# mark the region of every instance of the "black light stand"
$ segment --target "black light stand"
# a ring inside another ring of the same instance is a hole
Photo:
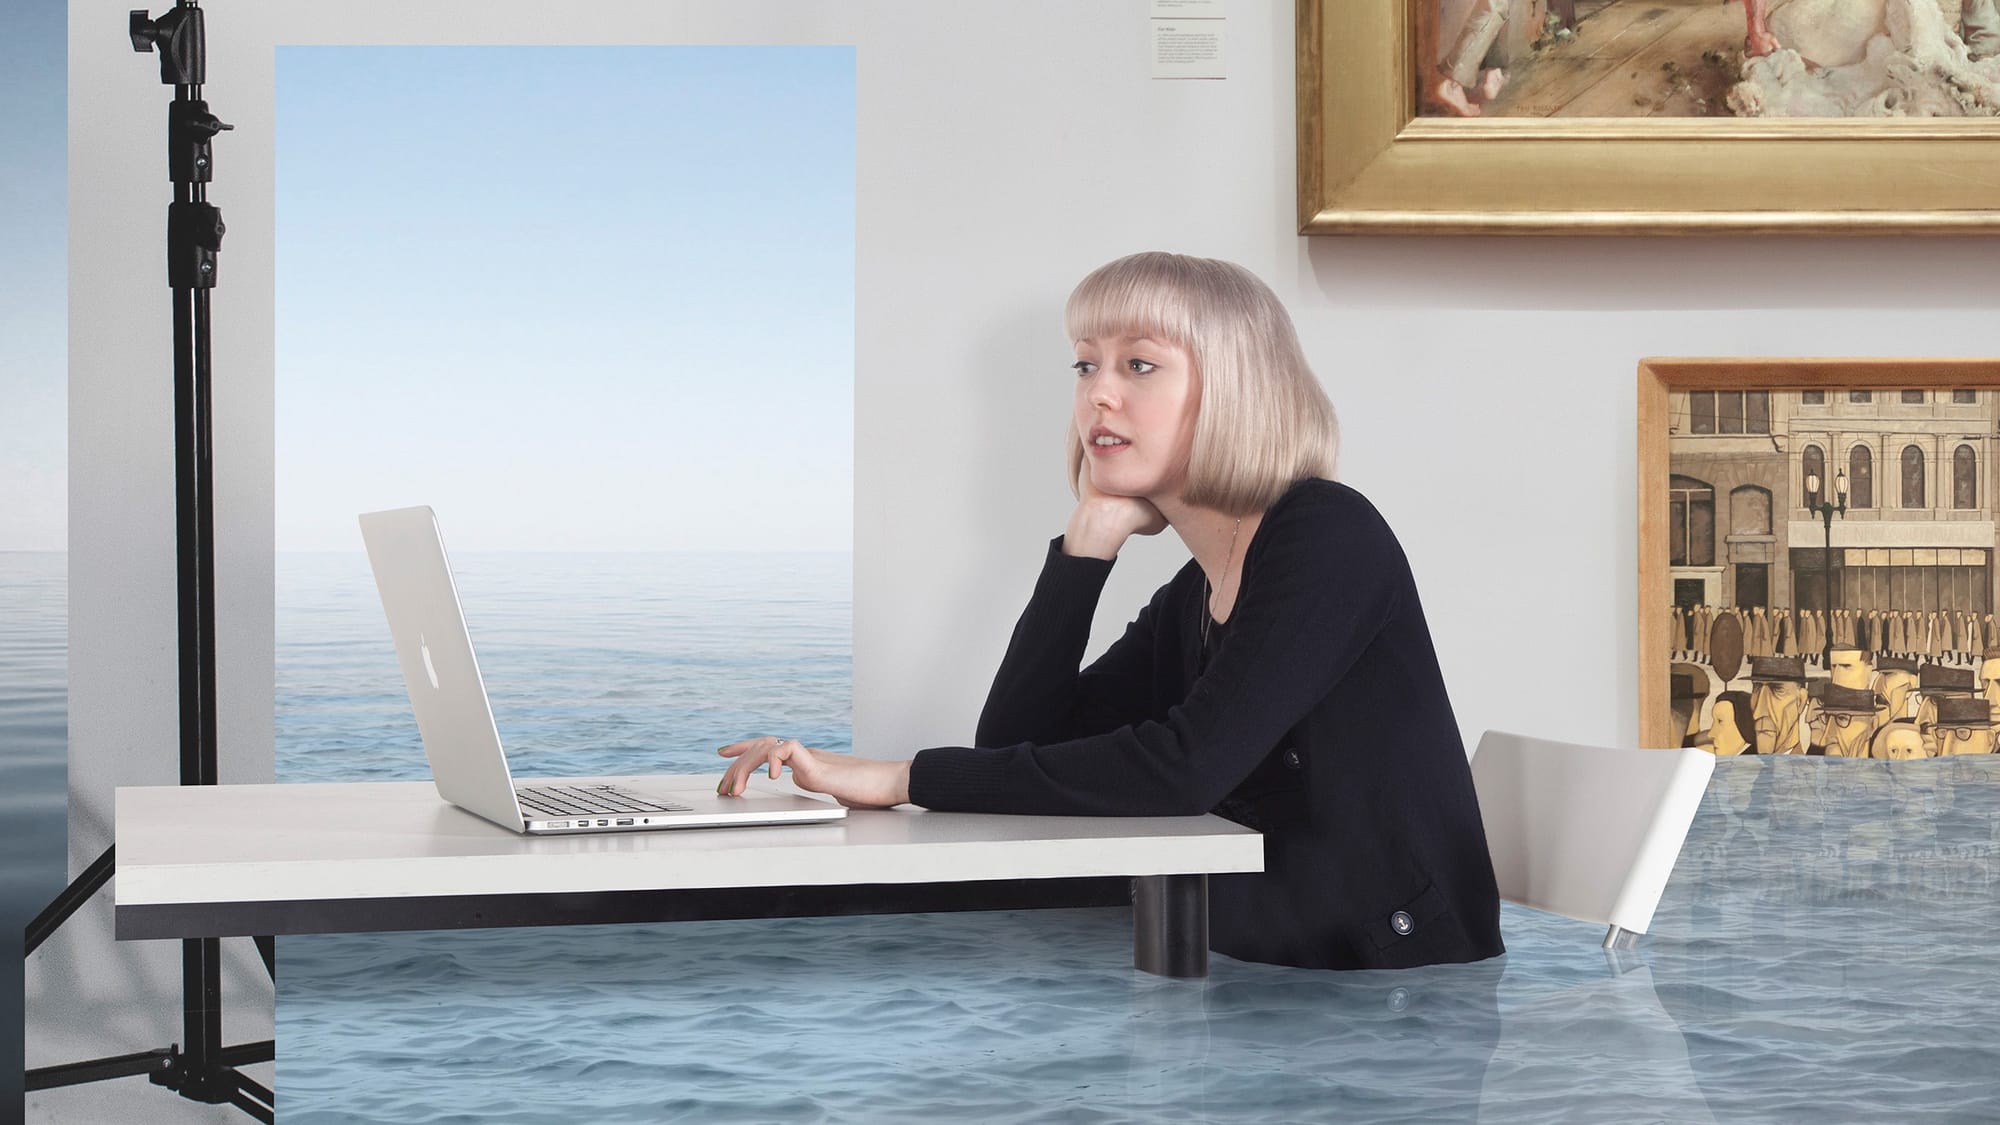
[[[217,281],[217,257],[224,228],[218,208],[206,201],[206,186],[212,177],[211,139],[230,127],[210,113],[200,94],[206,71],[203,14],[195,0],[178,0],[177,6],[154,21],[142,9],[130,12],[129,37],[136,52],[160,51],[161,81],[176,88],[169,112],[169,165],[175,193],[168,215],[168,281],[173,293],[181,785],[216,785],[217,766],[210,326],[210,292]],[[234,1104],[263,1123],[274,1121],[274,1093],[235,1068],[274,1059],[274,1043],[269,1040],[230,1047],[222,1046],[220,940],[211,938],[182,940],[184,1043],[149,1051],[26,1071],[26,1091],[141,1075],[196,1102]],[[114,871],[114,847],[109,849],[27,926],[24,948],[29,955],[108,880]],[[274,943],[269,936],[254,938],[267,970],[275,981]]]

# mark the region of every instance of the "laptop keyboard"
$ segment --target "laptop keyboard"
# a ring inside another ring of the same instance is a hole
[[[692,811],[688,806],[656,802],[615,786],[538,786],[534,787],[517,787],[516,794],[521,807],[529,813],[549,816],[600,816],[614,814]]]

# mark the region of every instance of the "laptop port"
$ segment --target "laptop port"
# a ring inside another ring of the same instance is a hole
[[[633,818],[621,818],[616,821],[616,824],[620,826],[626,826],[633,825],[635,822]]]
[[[607,826],[608,821],[604,819],[598,819],[596,822],[597,826]]]

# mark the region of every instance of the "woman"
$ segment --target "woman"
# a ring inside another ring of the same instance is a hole
[[[1334,481],[1336,419],[1275,293],[1233,263],[1146,252],[1097,269],[1071,295],[1064,313],[1077,373],[1067,458],[1078,503],[1050,551],[981,714],[974,747],[926,748],[908,762],[869,760],[766,737],[731,744],[720,793],[741,794],[753,769],[791,766],[797,785],[859,808],[913,803],[935,810],[1061,815],[1221,815],[1265,833],[1265,871],[1210,876],[1211,948],[1241,959],[1317,968],[1388,968],[1483,959],[1501,953],[1497,891],[1467,762],[1408,564],[1382,517],[1355,491]],[[1096,662],[1078,672],[1098,595],[1122,544],[1172,526],[1194,555]]]
[[[1752,698],[1748,691],[1722,691],[1716,698],[1711,713],[1710,730],[1686,744],[1707,749],[1719,756],[1755,755],[1757,751]]]

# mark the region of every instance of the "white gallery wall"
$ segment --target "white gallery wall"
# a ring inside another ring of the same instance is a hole
[[[1999,353],[2000,243],[1979,239],[1643,239],[1301,238],[1295,234],[1293,4],[1288,0],[1228,0],[1226,80],[1152,80],[1147,0],[1030,0],[1002,7],[919,0],[619,0],[550,8],[515,0],[403,4],[215,1],[207,5],[211,106],[237,129],[218,138],[215,200],[228,222],[214,313],[221,737],[224,781],[269,781],[272,768],[273,300],[272,131],[274,47],[288,43],[653,43],[855,44],[857,55],[854,737],[858,752],[888,758],[967,739],[1013,622],[1070,504],[1060,465],[1071,388],[1059,310],[1070,287],[1093,266],[1136,249],[1168,249],[1243,262],[1285,297],[1345,426],[1342,476],[1382,508],[1411,557],[1468,748],[1487,727],[1582,741],[1628,742],[1636,732],[1635,363],[1644,355],[1990,355]],[[112,788],[177,778],[172,402],[163,261],[166,87],[124,41],[127,4],[70,2],[70,875],[109,845]],[[104,894],[29,963],[29,1066],[159,1046],[179,1038],[177,946],[113,946]],[[1127,548],[1097,618],[1099,648],[1187,556],[1172,535]],[[229,948],[231,1042],[269,1035],[269,989],[247,940]],[[395,193],[398,171],[355,153],[352,177],[324,191]],[[209,1113],[131,1080],[117,1084],[157,1112]],[[747,346],[782,347],[784,309],[773,308],[772,338]]]

